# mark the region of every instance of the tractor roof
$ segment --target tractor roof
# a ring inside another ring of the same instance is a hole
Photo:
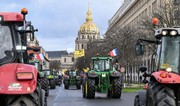
[[[23,21],[23,15],[19,13],[13,12],[0,12],[0,21],[17,21],[15,22]],[[2,19],[1,20],[1,18],[2,18]]]
[[[93,57],[90,59],[95,60],[97,59],[101,60],[112,59],[112,57]]]

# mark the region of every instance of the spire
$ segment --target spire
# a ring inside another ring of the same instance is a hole
[[[88,9],[86,18],[86,22],[92,22],[93,18],[92,20],[92,14],[90,10],[90,3],[88,3]]]

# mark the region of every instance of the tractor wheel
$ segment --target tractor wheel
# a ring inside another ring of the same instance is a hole
[[[175,98],[176,98],[173,90],[170,88],[157,82],[153,82],[149,84],[149,86],[147,90],[147,106],[176,106]]]
[[[85,86],[86,98],[90,99],[95,98],[95,79],[88,78],[86,81]]]
[[[48,85],[49,82],[47,78],[42,78],[38,80],[40,82],[42,89],[46,90],[45,91],[45,96],[49,96],[49,83]]]
[[[134,101],[134,106],[140,106],[139,95],[136,95]]]
[[[6,105],[4,106],[42,106],[42,99],[41,101],[42,97],[42,93],[41,88],[40,86],[37,86],[36,90],[32,93],[31,94],[17,95],[12,95],[6,96]],[[45,99],[44,101],[46,101]],[[46,104],[45,106],[47,106]]]
[[[56,84],[54,79],[51,79],[49,83],[50,84],[50,88],[53,89],[57,88],[56,87]]]
[[[64,87],[65,89],[69,89],[69,82],[67,81],[64,82]]]
[[[121,79],[119,78],[114,78],[112,81],[112,89],[111,94],[112,98],[120,98],[121,96],[122,85],[121,84]]]
[[[81,81],[77,81],[76,87],[78,88],[76,89],[81,89]]]

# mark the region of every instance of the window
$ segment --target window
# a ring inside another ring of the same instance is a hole
[[[12,50],[13,46],[13,43],[11,35],[11,31],[10,27],[6,25],[1,25],[0,23],[0,53],[1,51],[0,56],[0,63],[8,62],[9,61],[13,58],[13,54]]]
[[[66,63],[66,58],[64,58],[64,63]]]
[[[72,57],[72,62],[74,62],[74,57]]]
[[[83,34],[82,37],[83,40],[85,38]]]

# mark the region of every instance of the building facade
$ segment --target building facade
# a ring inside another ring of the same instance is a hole
[[[138,24],[143,20],[141,19],[148,18],[150,21],[152,18],[152,16],[153,12],[158,10],[158,8],[160,8],[162,4],[162,1],[166,1],[164,0],[124,0],[124,2],[122,5],[114,15],[109,21],[109,26],[107,31],[105,35],[107,36],[111,36],[113,35],[112,32],[116,32],[120,31],[118,30],[127,26],[134,27],[138,26]],[[129,82],[139,82],[139,77],[141,73],[140,74],[137,66],[128,65],[128,63],[125,68],[126,69],[124,79]],[[144,60],[143,65],[148,66],[149,66],[151,61],[148,59],[149,57],[148,53],[145,57],[144,55]]]
[[[49,59],[50,61],[54,61],[59,62],[61,66],[60,65],[60,70],[65,69],[70,69],[74,68],[74,60],[73,53],[69,53],[66,51],[47,51],[48,55],[49,55]]]
[[[151,20],[153,11],[156,11],[162,4],[162,2],[160,2],[165,0],[124,0],[124,3],[122,5],[114,15],[109,21],[109,25],[108,29],[106,33],[107,36],[108,32],[108,31],[112,30],[115,31],[126,26],[135,26],[139,24],[142,20],[142,19],[146,17]]]

